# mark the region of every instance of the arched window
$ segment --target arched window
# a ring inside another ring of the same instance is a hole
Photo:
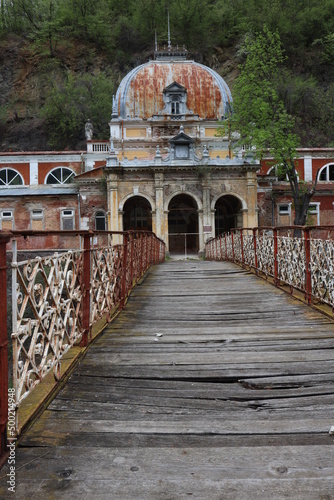
[[[66,167],[57,167],[48,173],[45,180],[45,184],[66,184],[70,183],[72,179],[75,175],[74,171]]]
[[[320,170],[318,178],[319,181],[325,181],[329,182],[330,181],[334,181],[334,164],[329,164],[325,166]]]
[[[102,230],[102,231],[106,230],[106,215],[104,212],[100,211],[98,211],[95,216],[95,229],[98,230]]]
[[[12,186],[23,185],[24,183],[22,176],[15,170],[9,168],[5,168],[0,170],[0,186]]]
[[[278,181],[283,182],[288,182],[289,180],[287,173],[282,169],[279,168],[279,165],[274,165],[276,166],[271,167],[268,172],[267,175],[274,175],[276,176]],[[296,172],[297,174],[298,179],[299,177],[298,172]]]

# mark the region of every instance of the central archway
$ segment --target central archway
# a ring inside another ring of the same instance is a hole
[[[242,227],[242,204],[240,200],[235,196],[231,195],[224,195],[218,199],[215,205],[215,237],[223,233],[228,232],[233,228]]]
[[[135,229],[152,230],[152,209],[150,204],[148,200],[141,196],[133,196],[126,201],[123,208],[123,231],[131,230]]]
[[[169,244],[169,252],[172,254],[180,253],[193,254],[197,254],[199,249],[198,220],[198,207],[196,201],[190,195],[184,194],[179,194],[172,198],[168,206],[168,222]]]

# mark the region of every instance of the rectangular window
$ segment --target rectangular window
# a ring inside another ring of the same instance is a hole
[[[178,114],[176,115],[180,114],[180,106],[179,102],[172,102],[172,114]]]
[[[44,230],[44,213],[42,209],[34,209],[32,210],[31,211],[31,229],[34,230]]]
[[[74,210],[70,209],[63,209],[61,212],[61,229],[64,230],[74,230]]]
[[[291,223],[291,204],[287,203],[283,203],[285,204],[279,204],[278,207],[278,219],[277,223],[279,226],[290,225]]]
[[[320,223],[320,203],[310,203],[309,205],[307,219],[307,224],[310,225],[319,225]]]
[[[290,210],[291,212],[290,206],[291,208],[290,204],[282,204],[278,206],[279,214],[280,215],[290,215]]]
[[[0,216],[0,229],[3,230],[13,230],[14,228],[14,220],[13,211],[11,210],[2,210]]]

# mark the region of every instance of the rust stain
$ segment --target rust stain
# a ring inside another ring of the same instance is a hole
[[[160,63],[153,62],[144,66],[131,80],[126,97],[126,115],[132,118],[138,117],[146,119],[162,110],[164,106],[163,99],[163,89],[175,81],[187,88],[187,106],[193,113],[201,118],[215,119],[223,114],[223,107],[224,105],[219,87],[215,77],[203,67],[197,65],[190,62],[166,62]]]

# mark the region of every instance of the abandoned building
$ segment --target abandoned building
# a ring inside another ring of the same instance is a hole
[[[152,230],[165,241],[170,253],[185,252],[195,254],[202,252],[207,239],[235,227],[248,227],[289,224],[293,223],[293,206],[286,179],[278,179],[274,167],[267,162],[260,165],[247,150],[232,151],[230,137],[217,133],[221,123],[229,114],[232,101],[231,93],[224,79],[216,72],[208,67],[188,59],[186,50],[174,49],[170,44],[166,50],[156,50],[154,59],[133,69],[122,80],[115,96],[109,96],[113,100],[109,141],[101,141],[93,136],[93,124],[86,122],[87,149],[83,151],[0,153],[0,229],[37,230],[94,229],[120,231],[138,228]],[[312,201],[310,216],[313,224],[329,224],[333,222],[334,149],[310,149],[301,151],[297,169],[301,180],[313,181],[318,172],[319,177],[318,190]],[[65,249],[71,244],[64,235],[56,243]]]

